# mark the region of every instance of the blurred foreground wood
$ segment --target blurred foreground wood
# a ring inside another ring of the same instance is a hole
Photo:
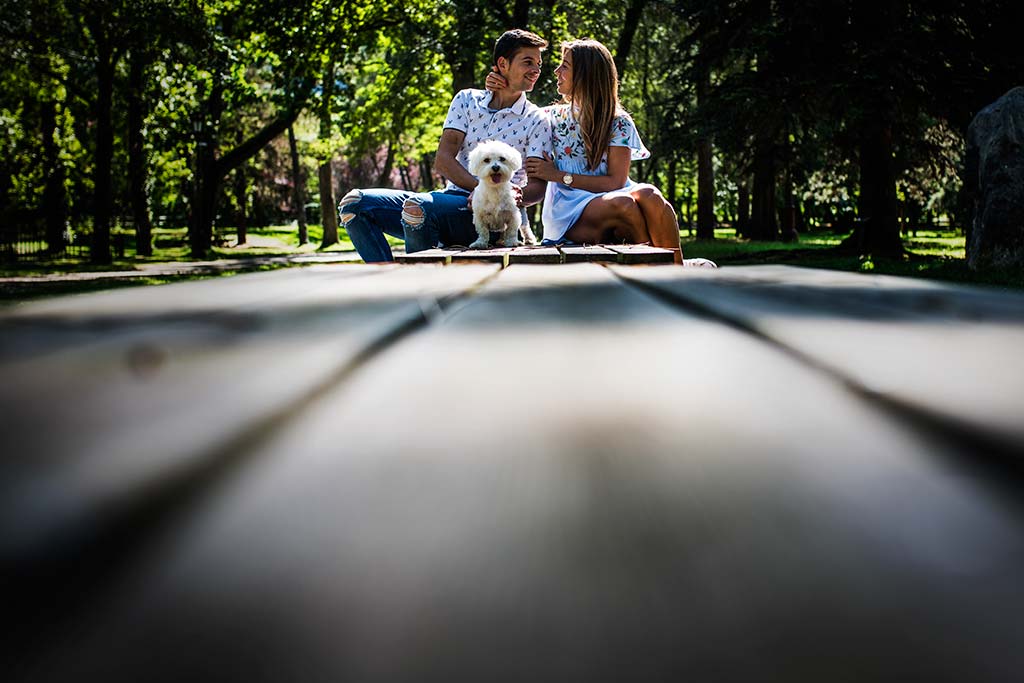
[[[525,266],[494,264],[381,266],[328,265],[51,300],[0,313],[0,408],[4,417],[0,486],[4,681],[227,681],[676,680],[729,681],[1015,681],[1024,669],[1024,510],[1022,504],[1024,297],[924,282],[773,266],[708,270],[587,263]]]

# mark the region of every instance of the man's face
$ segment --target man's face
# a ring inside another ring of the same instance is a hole
[[[531,92],[540,76],[541,68],[541,48],[522,48],[514,55],[510,61],[499,56],[498,63],[499,72],[507,79],[509,90]]]

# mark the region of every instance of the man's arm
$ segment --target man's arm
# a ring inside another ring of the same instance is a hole
[[[434,167],[435,172],[443,176],[456,185],[469,192],[473,191],[477,185],[477,179],[464,168],[457,160],[457,155],[465,138],[465,132],[450,128],[445,128],[442,133],[435,158]]]
[[[545,194],[547,182],[539,178],[535,177],[529,179],[527,183],[522,189],[522,206],[532,206],[542,201]]]

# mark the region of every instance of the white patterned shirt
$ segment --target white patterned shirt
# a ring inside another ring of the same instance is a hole
[[[465,137],[456,158],[458,162],[468,169],[468,155],[481,141],[494,140],[505,142],[519,151],[524,161],[529,157],[544,158],[544,152],[552,153],[550,120],[542,109],[529,102],[524,91],[514,104],[507,108],[495,111],[488,108],[493,94],[487,90],[465,89],[456,94],[451,104],[443,127],[464,132]],[[526,184],[527,180],[525,169],[521,169],[514,174],[512,182],[521,186]],[[449,179],[445,189],[461,189]]]

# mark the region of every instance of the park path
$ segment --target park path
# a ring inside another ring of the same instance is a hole
[[[329,263],[362,263],[361,259],[355,251],[310,253],[275,256],[253,256],[241,258],[224,258],[206,261],[166,262],[141,263],[131,270],[109,270],[5,276],[0,278],[0,294],[31,294],[44,293],[54,285],[118,281],[163,277],[216,275],[223,273],[252,271],[276,267]]]
[[[1014,681],[1024,669],[1024,511],[1022,504],[1024,296],[911,280],[775,266],[693,269],[584,264],[317,266],[47,300],[0,312],[0,406],[5,422],[0,470],[0,530],[7,680],[446,680],[845,680]]]

